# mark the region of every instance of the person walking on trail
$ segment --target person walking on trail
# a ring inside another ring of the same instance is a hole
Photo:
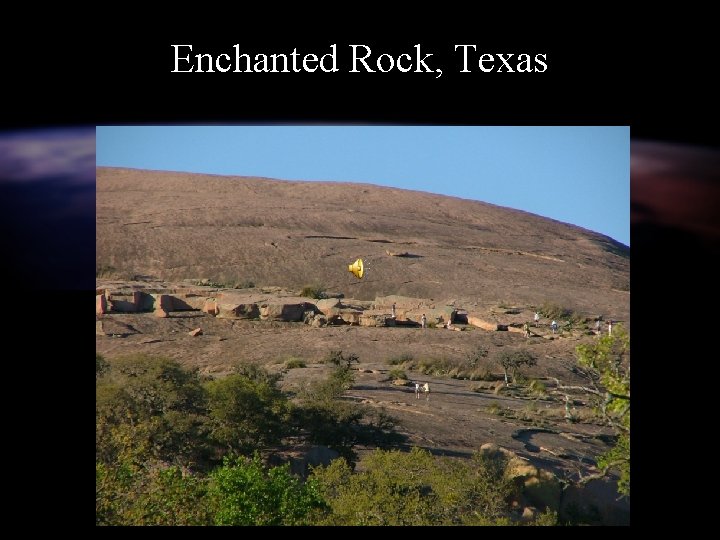
[[[536,327],[538,327],[540,316],[539,312],[536,311],[534,314],[534,323]]]
[[[419,383],[417,381],[415,384],[415,389],[416,399],[419,399],[420,392],[420,388],[421,388]]]
[[[551,323],[551,325],[552,333],[554,334],[557,332],[558,326],[557,322],[554,319]]]
[[[396,303],[393,303],[392,306],[392,318],[395,319],[396,317]]]
[[[421,319],[421,328],[426,328],[426,323],[427,321],[426,316],[423,312]]]
[[[612,335],[613,320],[609,320],[608,323],[608,335]]]
[[[595,330],[598,335],[601,334],[601,319],[598,318],[595,325]]]
[[[426,382],[423,387],[426,397],[427,400],[429,400],[429,396],[430,390],[429,383]]]
[[[526,321],[523,327],[526,339],[530,337],[530,334],[529,323],[527,322]]]

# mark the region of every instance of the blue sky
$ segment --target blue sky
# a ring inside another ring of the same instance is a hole
[[[343,181],[368,183],[466,198],[523,210],[599,232],[629,246],[630,156],[630,135],[628,126],[573,127],[381,126],[98,126],[96,130],[96,165],[230,175],[259,176],[289,180]]]

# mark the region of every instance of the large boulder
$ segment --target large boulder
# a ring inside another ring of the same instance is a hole
[[[396,320],[384,313],[374,312],[364,312],[359,315],[359,325],[366,327],[378,327],[395,326],[395,321]]]
[[[266,298],[258,295],[242,294],[227,292],[223,292],[217,296],[217,309],[219,318],[242,319],[256,319],[260,317],[260,311],[258,303]]]
[[[329,298],[315,301],[316,308],[325,315],[335,315],[336,311],[333,310],[339,310],[341,306],[341,301],[337,298]]]
[[[108,306],[110,311],[118,313],[133,313],[138,312],[136,300],[132,292],[126,293],[114,293],[109,296],[108,301]]]
[[[490,331],[506,330],[507,327],[496,322],[483,319],[475,315],[467,314],[467,320],[468,324],[478,327],[485,330]]]
[[[218,303],[216,298],[207,298],[204,302],[202,307],[202,311],[211,315],[216,316],[219,314],[219,310]]]
[[[325,466],[329,465],[331,461],[339,457],[338,452],[325,446],[313,446],[306,451],[295,455],[290,458],[290,468],[292,473],[302,477],[306,478],[310,471],[310,467]]]
[[[306,304],[304,301],[298,302],[283,302],[284,299],[280,298],[271,302],[261,304],[259,310],[260,318],[264,320],[282,321],[287,322],[302,321],[306,308]]]
[[[156,311],[160,310],[170,313],[168,312],[174,311],[173,297],[167,294],[154,294],[154,308]]]
[[[175,311],[200,310],[203,308],[207,298],[207,294],[201,294],[189,292],[187,293],[178,293],[173,296],[173,306]]]
[[[556,476],[549,471],[539,468],[519,457],[514,452],[493,443],[486,443],[480,447],[480,453],[496,459],[501,456],[507,459],[506,474],[509,478],[514,479],[516,483],[521,489],[523,497],[529,506],[541,509],[550,508],[554,511],[558,511],[560,507],[560,501],[562,493],[562,487]]]
[[[108,309],[107,300],[104,294],[96,295],[96,314],[103,314],[108,313]]]

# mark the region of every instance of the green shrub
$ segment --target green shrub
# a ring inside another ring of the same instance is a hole
[[[301,291],[300,296],[310,298],[317,299],[321,299],[325,298],[325,291],[323,286],[317,285],[306,285]]]
[[[252,460],[245,458],[225,458],[223,466],[212,472],[209,493],[216,509],[214,519],[215,525],[302,525],[310,523],[312,513],[325,506],[315,487],[313,482],[304,483],[290,474],[289,464],[266,469],[256,454]]]
[[[285,362],[285,368],[287,369],[304,368],[306,367],[306,363],[304,360],[297,358],[293,358],[288,360]]]
[[[354,473],[343,460],[335,460],[329,466],[315,468],[311,478],[317,482],[318,490],[330,508],[321,523],[331,525],[433,525],[508,524],[509,502],[516,491],[512,481],[505,476],[506,459],[491,460],[477,453],[470,462],[434,457],[428,451],[414,448],[409,452],[376,450],[363,461],[363,471]]]
[[[340,366],[344,365],[349,368],[353,363],[359,363],[359,358],[356,354],[352,353],[348,353],[347,355],[343,355],[342,350],[331,350],[324,359],[321,360],[321,363],[329,363],[336,366]]]
[[[388,361],[388,364],[394,366],[403,364],[407,362],[411,362],[415,357],[409,353],[405,353],[398,356],[391,357]]]
[[[405,371],[401,369],[392,369],[388,374],[388,378],[391,380],[400,379],[406,380],[409,378],[408,377]]]
[[[544,383],[537,379],[532,379],[529,384],[528,388],[532,394],[543,397],[547,395],[547,389]]]

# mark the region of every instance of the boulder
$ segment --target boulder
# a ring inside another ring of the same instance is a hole
[[[341,319],[344,323],[352,325],[360,325],[361,318],[364,312],[350,309],[342,309],[336,314],[336,318]]]
[[[173,299],[171,295],[165,294],[154,294],[154,310],[161,310],[167,312],[173,311]]]
[[[107,300],[104,294],[96,295],[96,314],[103,314],[108,313],[108,309]]]
[[[375,312],[376,313],[361,313],[358,321],[360,326],[369,327],[380,327],[395,326],[395,319],[384,314]]]
[[[211,315],[216,316],[219,314],[219,311],[217,299],[213,298],[207,298],[204,302],[202,307],[202,311]]]
[[[514,457],[509,462],[506,471],[509,477],[515,479],[517,483],[521,486],[523,495],[530,505],[540,509],[549,507],[554,511],[558,511],[560,506],[560,500],[562,492],[562,487],[559,481],[554,474],[549,471],[541,469],[518,457]]]
[[[331,461],[339,457],[338,452],[325,446],[313,446],[305,452],[290,458],[290,469],[293,474],[306,478],[309,473],[310,467],[325,466],[329,465]]]
[[[340,299],[336,298],[329,298],[327,299],[316,300],[315,304],[318,310],[327,316],[328,315],[335,315],[334,309],[339,309],[341,305]]]
[[[261,319],[268,320],[289,322],[298,321],[302,321],[306,306],[305,302],[295,303],[281,303],[279,298],[277,303],[265,303],[260,305],[259,311]]]
[[[324,315],[318,314],[316,315],[315,315],[312,321],[311,326],[316,327],[322,327],[327,325],[327,319]]]
[[[480,453],[492,458],[503,456],[508,459],[506,474],[515,481],[522,491],[523,496],[529,505],[539,509],[544,509],[548,507],[555,511],[559,510],[562,490],[559,480],[549,471],[540,469],[529,462],[517,456],[514,452],[493,443],[486,443],[480,447]]]
[[[488,331],[498,331],[502,325],[500,325],[496,322],[486,320],[476,316],[468,314],[467,319],[468,324],[475,326]]]
[[[257,303],[267,297],[255,295],[231,293],[223,292],[216,298],[217,309],[219,318],[243,319],[256,319],[260,317],[260,309]]]

